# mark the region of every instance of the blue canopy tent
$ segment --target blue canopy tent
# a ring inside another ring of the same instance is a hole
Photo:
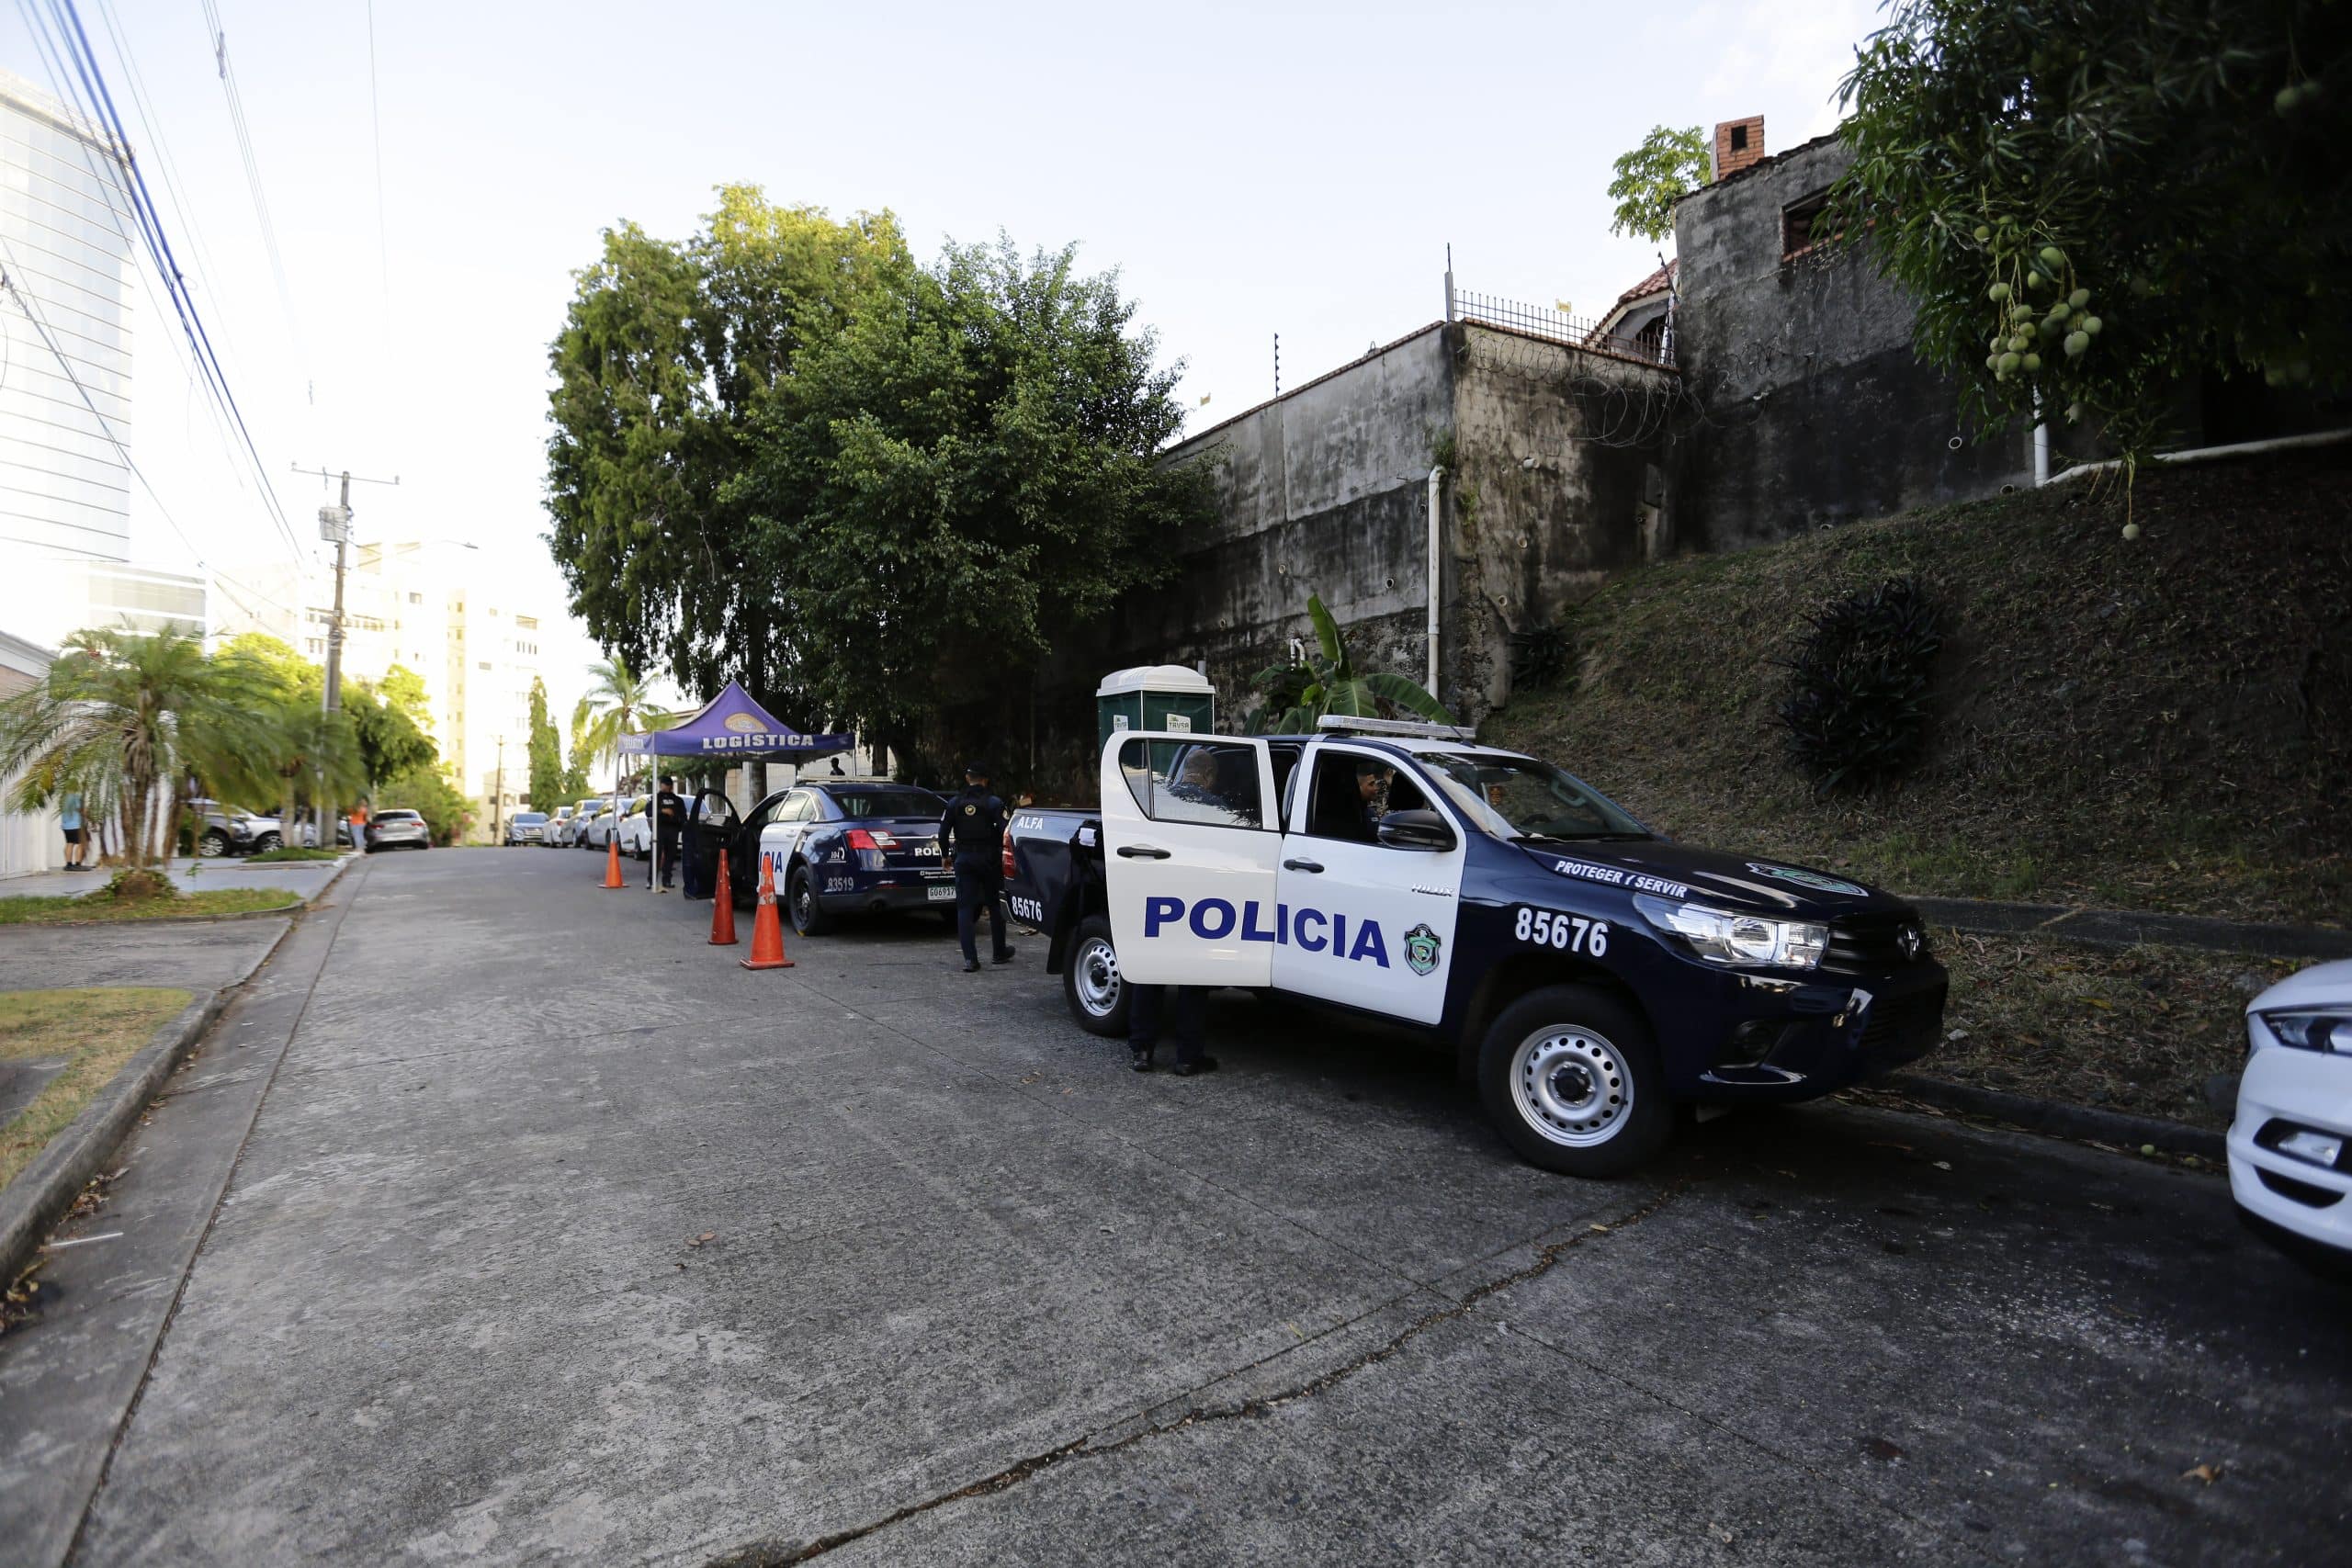
[[[669,728],[622,736],[618,748],[623,756],[674,757],[725,761],[781,757],[810,759],[851,750],[855,738],[849,734],[804,734],[779,721],[751,698],[736,682],[731,682],[702,708]],[[614,831],[617,836],[622,815],[616,766]],[[648,863],[648,887],[651,887],[658,846]],[[658,824],[649,821],[649,828],[658,835]]]

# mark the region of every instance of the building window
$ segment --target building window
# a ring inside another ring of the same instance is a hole
[[[424,595],[417,592],[410,592],[407,596],[408,604],[421,605],[424,602]]]
[[[537,617],[518,615],[514,618],[515,626],[520,629],[526,630],[536,630],[538,625]]]
[[[490,671],[492,667],[492,663],[488,661],[479,661],[478,668],[482,671]]]
[[[1825,187],[1784,208],[1781,216],[1781,253],[1783,261],[1790,260],[1814,248],[1818,241],[1835,237],[1826,232],[1816,235],[1815,225],[1825,212],[1828,193]]]

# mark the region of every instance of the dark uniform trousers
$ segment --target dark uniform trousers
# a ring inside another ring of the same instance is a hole
[[[1001,959],[1011,953],[1009,913],[1004,897],[1000,853],[995,852],[958,851],[954,858],[957,902],[957,929],[962,953],[967,962],[977,963],[976,922],[983,907],[990,911],[993,956]]]
[[[991,910],[993,953],[1000,962],[1011,956],[1009,912],[1004,901],[1001,863],[1002,838],[1009,815],[1001,800],[981,786],[967,784],[965,790],[951,799],[942,819],[940,843],[943,854],[951,855],[956,882],[958,933],[963,957],[967,964],[978,964],[975,923],[983,906]]]
[[[1203,1030],[1206,987],[1144,984],[1135,986],[1129,1011],[1129,1043],[1131,1050],[1140,1055],[1153,1051],[1165,1027],[1174,1037],[1177,1064],[1185,1065],[1199,1061],[1204,1055]]]

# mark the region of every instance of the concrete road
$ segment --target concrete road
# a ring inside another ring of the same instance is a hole
[[[76,1562],[525,1562],[1797,1563],[2316,1562],[2339,1556],[2352,1503],[2352,1357],[2346,1297],[2240,1235],[2220,1180],[2093,1150],[1835,1106],[1713,1122],[1641,1179],[1577,1184],[1513,1161],[1444,1065],[1407,1041],[1227,996],[1210,1012],[1223,1073],[1190,1080],[1128,1073],[1122,1050],[1071,1026],[1032,941],[1011,969],[959,974],[950,935],[929,920],[791,942],[797,968],[755,976],[702,942],[709,907],[599,887],[590,855],[469,853],[380,859],[355,871],[324,955],[78,1539]],[[164,1108],[133,1158],[167,1161],[174,1138],[219,1137]],[[0,1339],[0,1359],[54,1344],[39,1320]],[[136,1231],[129,1198],[85,1228]]]

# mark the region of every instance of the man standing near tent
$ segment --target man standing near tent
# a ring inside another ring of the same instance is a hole
[[[672,891],[675,874],[681,832],[684,824],[684,803],[676,791],[677,778],[673,775],[663,775],[654,806],[655,858],[658,863],[661,891]]]
[[[989,768],[982,762],[967,764],[965,789],[951,800],[941,822],[940,845],[942,855],[950,857],[956,876],[958,934],[967,973],[978,971],[975,924],[984,901],[989,910],[995,964],[1008,964],[1015,954],[1009,942],[1010,919],[1003,894],[1001,865],[1002,839],[1009,816],[1001,800],[988,789]]]

